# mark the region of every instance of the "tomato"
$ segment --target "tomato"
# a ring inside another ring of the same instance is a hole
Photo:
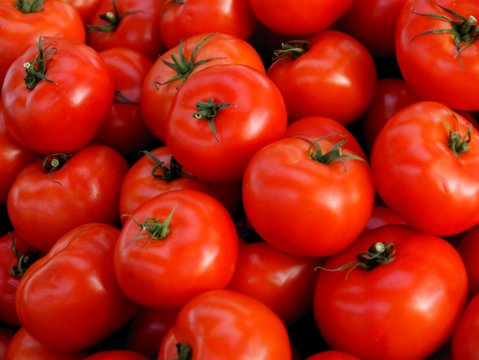
[[[335,24],[335,28],[348,33],[364,44],[375,58],[395,58],[395,33],[397,20],[401,9],[408,0],[390,0],[386,1],[378,0],[362,0],[360,1],[353,1],[351,5],[346,12]]]
[[[264,72],[265,70],[262,59],[257,52],[247,41],[232,35],[217,33],[206,33],[192,36],[183,40],[180,44],[163,53],[154,63],[143,82],[140,105],[143,117],[148,127],[155,137],[165,144],[164,129],[173,99],[183,82],[192,74],[203,68],[214,64],[235,63],[245,64]]]
[[[116,349],[114,350],[105,350],[97,352],[89,356],[84,358],[84,360],[148,360],[148,358],[140,353],[129,350],[124,350]]]
[[[320,32],[330,26],[342,15],[343,15],[352,4],[354,0],[304,0],[300,2],[293,0],[280,0],[276,1],[260,0],[249,0],[252,11],[262,24],[273,31],[284,35],[299,36],[305,36]]]
[[[7,130],[3,114],[3,108],[0,101],[0,167],[2,170],[2,179],[0,182],[0,204],[6,204],[7,196],[11,186],[19,172],[27,165],[36,160],[38,155],[29,149],[25,147],[16,141]]]
[[[70,3],[77,11],[81,17],[84,24],[88,24],[91,19],[100,5],[102,1],[103,0],[63,0],[66,2]]]
[[[370,216],[375,197],[375,190],[369,165],[355,153],[343,146],[343,142],[332,143],[323,138],[313,139],[289,137],[267,145],[261,149],[253,156],[246,169],[242,184],[243,205],[246,215],[252,226],[263,239],[277,249],[297,256],[316,257],[329,256],[349,246],[363,230]]]
[[[144,307],[156,309],[161,308],[178,309],[193,297],[205,291],[225,288],[232,276],[235,268],[238,251],[238,240],[234,223],[228,212],[221,203],[211,196],[200,191],[183,189],[162,193],[147,201],[133,212],[122,228],[115,250],[114,261],[116,275],[123,292],[134,302]]]
[[[113,251],[120,232],[115,226],[99,223],[89,223],[78,226],[59,238],[46,255],[35,262],[24,275],[17,289],[16,307],[20,321],[25,330],[45,347],[53,350],[71,352],[86,349],[94,345],[132,318],[137,309],[137,305],[128,300],[119,287],[115,275],[113,264]]]
[[[386,206],[382,205],[375,204],[372,210],[372,212],[367,224],[364,230],[371,230],[378,227],[388,224],[406,224],[396,213]]]
[[[154,61],[161,52],[163,48],[163,42],[158,30],[158,24],[160,11],[163,1],[157,0],[103,0],[89,21],[86,25],[87,31],[87,43],[96,50],[100,52],[110,48],[119,47],[125,47],[130,48],[143,54]]]
[[[291,324],[303,317],[312,309],[313,291],[316,278],[315,267],[319,264],[318,259],[298,257],[284,253],[274,248],[266,242],[248,243],[240,240],[238,259],[235,272],[227,288],[250,296],[264,303],[278,315],[286,325]]]
[[[102,222],[115,225],[119,222],[118,207],[119,197],[122,181],[128,170],[128,165],[125,159],[116,151],[103,145],[92,144],[73,154],[59,154],[34,162],[23,169],[17,177],[13,184],[7,200],[7,208],[9,217],[18,235],[33,247],[45,252],[54,244],[57,239],[68,231],[81,224],[92,222]]]
[[[175,324],[164,339],[161,344],[158,360],[180,359],[215,360],[225,359],[234,360],[238,359],[288,360],[292,358],[288,334],[284,325],[277,315],[269,308],[259,301],[246,295],[229,290],[213,290],[202,293],[190,300],[180,311]]]
[[[456,327],[452,336],[451,349],[451,360],[476,360],[479,353],[479,344],[477,341],[479,334],[479,295],[474,295],[469,301],[466,306]]]
[[[193,176],[178,163],[167,146],[161,146],[148,152],[145,152],[143,156],[133,163],[124,179],[120,193],[119,212],[123,222],[126,221],[125,215],[131,215],[137,207],[155,196],[170,190],[189,189],[204,192],[214,197],[222,203],[228,210],[233,217],[237,213],[240,203],[240,189],[238,183],[220,184],[214,184]]]
[[[197,177],[216,183],[228,183],[241,181],[246,166],[251,157],[262,147],[284,136],[287,124],[286,108],[281,94],[273,82],[265,74],[245,65],[239,64],[223,64],[208,67],[189,77],[178,90],[171,106],[170,114],[165,125],[165,135],[166,143],[175,159]]]
[[[467,274],[460,256],[455,248],[445,240],[437,236],[422,233],[406,225],[390,224],[363,233],[352,245],[342,252],[326,260],[318,274],[314,298],[314,315],[321,334],[332,348],[347,352],[362,359],[424,359],[442,346],[451,335],[465,305],[467,297]]]
[[[323,351],[312,355],[305,359],[308,360],[359,360],[359,358],[357,357],[341,351],[331,350],[326,350],[328,351]]]
[[[370,148],[375,138],[387,121],[398,111],[412,104],[421,100],[409,88],[402,78],[384,78],[378,80],[375,94],[370,104],[361,119],[361,133],[368,148]]]
[[[178,310],[160,309],[154,310],[142,308],[137,313],[134,318],[130,321],[128,328],[125,344],[126,348],[141,353],[151,359],[155,359],[158,354],[160,345],[163,338],[174,323],[178,314]]]
[[[370,53],[360,42],[346,33],[333,30],[324,30],[308,38],[285,42],[281,50],[277,50],[275,60],[268,68],[268,74],[280,90],[285,100],[290,121],[307,116],[318,116],[329,117],[345,125],[355,122],[369,105],[374,95],[377,81],[376,66]]]
[[[33,263],[42,255],[26,243],[13,232],[0,236],[0,321],[12,326],[19,326],[20,324],[15,306],[16,291],[19,283],[24,273],[29,267]]]
[[[0,326],[0,359],[6,360],[7,349],[9,344],[15,333],[15,330],[9,327]]]
[[[86,41],[86,32],[81,18],[75,8],[63,1],[39,0],[25,0],[21,1],[7,0],[1,0],[0,5],[0,47],[2,50],[2,55],[0,58],[0,90],[2,86],[4,78],[10,65],[30,46],[36,44],[39,36],[62,36],[72,38],[82,42]]]
[[[457,245],[457,249],[459,252],[464,262],[468,275],[469,295],[473,296],[479,293],[479,268],[478,264],[477,259],[479,255],[479,226],[477,225],[464,232],[461,236]]]
[[[233,35],[247,41],[253,33],[256,23],[256,19],[250,7],[248,0],[211,0],[206,2],[199,0],[190,0],[186,1],[164,1],[161,10],[161,14],[159,20],[159,30],[162,38],[167,48],[171,48],[178,45],[180,40],[186,38],[199,34],[214,32]]]
[[[96,135],[94,141],[102,143],[115,149],[126,156],[131,156],[148,147],[153,141],[153,136],[148,129],[142,117],[139,104],[141,93],[142,82],[152,65],[152,61],[140,52],[124,47],[118,47],[99,52],[113,76],[115,85],[115,98],[110,112],[101,128]]]
[[[17,141],[33,151],[45,154],[60,152],[71,152],[76,151],[90,143],[103,123],[112,106],[114,91],[113,78],[101,56],[91,48],[83,43],[69,38],[40,37],[37,44],[31,46],[13,62],[6,75],[1,98],[3,105],[5,122],[8,130]]]
[[[443,104],[435,102],[422,101],[413,104],[396,113],[386,124],[376,138],[371,151],[371,166],[378,194],[387,206],[396,213],[407,223],[421,231],[443,236],[458,234],[479,223],[479,156],[479,133],[466,119]]]
[[[477,52],[479,51],[479,42],[477,42],[477,28],[475,24],[479,15],[479,3],[474,0],[465,0],[461,1],[445,0],[440,3],[424,0],[408,0],[400,12],[397,23],[396,40],[396,57],[403,78],[411,90],[424,100],[437,101],[455,110],[479,110],[479,90],[472,79],[479,77],[479,69],[476,65]]]

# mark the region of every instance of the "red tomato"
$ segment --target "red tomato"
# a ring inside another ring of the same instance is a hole
[[[479,344],[477,340],[479,336],[479,295],[476,295],[470,299],[456,327],[452,336],[451,349],[452,360],[476,360],[479,353]]]
[[[453,246],[445,240],[437,236],[421,233],[406,225],[391,224],[383,226],[363,233],[353,244],[344,251],[328,259],[322,266],[317,279],[314,301],[314,314],[320,333],[332,348],[347,352],[361,359],[424,359],[442,346],[451,335],[464,307],[467,297],[467,274],[461,258]]]
[[[158,354],[160,345],[162,340],[174,323],[178,314],[178,310],[161,309],[155,310],[141,308],[130,322],[128,327],[125,348],[141,353],[151,359],[156,359]]]
[[[13,62],[6,75],[1,95],[6,126],[15,139],[32,150],[44,154],[76,151],[90,143],[102,125],[112,106],[114,91],[113,78],[101,56],[91,48],[81,42],[68,38],[41,37],[36,44],[31,46]],[[24,67],[28,65],[28,70]]]
[[[243,294],[229,290],[214,290],[205,292],[191,299],[180,311],[175,324],[164,339],[161,345],[158,360],[183,359],[214,360],[231,359],[291,360],[291,348],[287,331],[283,323],[273,311],[261,302]]]
[[[127,221],[124,215],[131,214],[142,204],[155,196],[170,190],[189,189],[204,192],[214,197],[222,203],[228,210],[233,217],[237,213],[240,203],[240,189],[238,183],[220,184],[214,184],[193,176],[176,161],[172,156],[168,147],[161,146],[151,151],[146,153],[131,166],[123,181],[120,194],[119,213],[122,218],[122,222]]]
[[[0,321],[12,326],[19,326],[20,324],[15,306],[16,291],[19,283],[23,275],[30,265],[36,261],[41,256],[39,252],[32,248],[13,232],[0,236]]]
[[[331,350],[327,350],[329,351],[323,351],[310,356],[305,360],[361,360],[357,357],[341,351]]]
[[[346,13],[334,24],[337,29],[348,33],[365,45],[374,57],[378,58],[395,57],[395,35],[396,25],[400,10],[407,0],[390,0],[386,1],[380,0],[361,0],[359,1],[353,1]]]
[[[84,25],[81,18],[75,8],[63,1],[39,0],[12,1],[2,0],[0,3],[0,47],[2,50],[2,55],[0,58],[0,89],[1,89],[3,81],[9,67],[14,61],[18,57],[30,46],[36,44],[39,36],[62,36],[76,39],[85,43],[86,35]]]
[[[317,257],[331,255],[349,246],[363,230],[370,216],[375,197],[375,191],[369,165],[349,149],[342,146],[342,142],[332,143],[326,139],[310,140],[304,138],[290,137],[275,142],[265,146],[255,154],[247,166],[242,185],[243,204],[246,215],[252,226],[263,239],[279,250],[298,256]]]
[[[207,290],[220,289],[226,287],[234,272],[238,251],[238,241],[235,226],[227,210],[212,196],[198,191],[182,189],[163,193],[147,201],[134,211],[123,227],[116,246],[114,260],[115,270],[118,281],[125,294],[136,303],[144,307],[157,309],[161,308],[178,309],[193,297]]]
[[[164,1],[161,10],[161,14],[159,20],[159,30],[162,38],[167,48],[171,48],[178,45],[180,40],[194,35],[212,32],[216,32],[233,35],[244,40],[248,40],[252,34],[256,23],[256,19],[250,7],[248,0],[210,0],[206,2],[202,0],[189,0],[187,1]]]
[[[0,166],[2,174],[2,179],[0,182],[0,204],[6,204],[7,196],[11,186],[19,172],[25,167],[36,159],[38,155],[22,145],[12,137],[8,130],[7,130],[3,114],[3,108],[0,101]]]
[[[291,41],[283,44],[283,49],[277,51],[277,59],[268,67],[268,74],[280,90],[285,100],[290,121],[307,116],[318,116],[329,117],[344,125],[348,125],[358,119],[368,106],[373,98],[377,83],[376,66],[372,57],[366,48],[358,41],[346,33],[333,30],[326,30],[316,34],[308,39]]]
[[[413,104],[396,113],[386,124],[376,138],[371,151],[371,166],[378,193],[384,203],[401,217],[405,222],[422,231],[444,236],[457,234],[466,230],[479,222],[479,133],[467,120],[441,103],[423,101]]]
[[[103,0],[62,0],[69,3],[77,10],[83,21],[84,24],[87,24],[95,13],[102,1]]]
[[[172,155],[195,176],[216,183],[228,183],[241,181],[246,166],[251,157],[262,147],[284,136],[287,124],[287,116],[284,101],[276,85],[263,73],[243,64],[225,64],[210,66],[189,77],[178,91],[171,106],[170,114],[165,125],[165,138]]]
[[[304,36],[313,34],[325,29],[332,25],[339,17],[343,15],[352,4],[354,0],[303,0],[299,2],[296,0],[279,0],[275,1],[261,0],[249,0],[250,5],[255,15],[262,24],[275,32],[286,35],[297,36]]]
[[[160,12],[163,0],[103,0],[87,24],[87,43],[96,50],[100,52],[110,48],[119,47],[125,47],[130,48],[143,54],[154,61],[162,51],[163,43],[158,30],[158,24]]]
[[[215,64],[237,63],[248,65],[260,71],[266,72],[261,58],[257,52],[247,41],[232,35],[217,33],[206,33],[192,36],[183,40],[181,44],[163,53],[155,62],[143,82],[140,105],[145,122],[150,130],[156,138],[165,144],[164,129],[173,99],[183,82],[192,74],[203,68]]]
[[[7,208],[9,217],[18,235],[35,248],[45,252],[54,244],[57,239],[68,231],[81,224],[92,222],[102,222],[115,225],[119,222],[118,207],[119,197],[122,181],[128,169],[128,165],[125,159],[116,151],[103,145],[93,144],[73,154],[66,154],[48,157],[43,161],[37,161],[24,168],[17,177],[11,188],[7,201]]]
[[[455,1],[451,0],[444,0],[439,3],[428,0],[409,0],[404,5],[399,15],[396,34],[396,57],[402,76],[412,91],[422,99],[440,102],[453,109],[470,110],[479,110],[479,89],[471,79],[477,78],[479,74],[479,69],[476,65],[478,49],[476,20],[479,16],[479,2],[472,0]]]
[[[378,80],[375,95],[368,108],[361,118],[361,129],[366,145],[370,148],[375,138],[387,121],[398,111],[420,100],[408,87],[404,80],[399,78],[386,78]]]
[[[383,205],[374,205],[371,215],[366,226],[364,230],[371,230],[378,227],[388,224],[406,224],[398,215],[389,208]]]
[[[227,288],[250,296],[264,303],[278,315],[286,325],[290,325],[304,316],[312,309],[313,291],[316,278],[315,268],[319,263],[318,259],[298,257],[284,253],[272,247],[267,243],[263,242],[251,243],[240,241],[239,254],[235,272]]]
[[[138,306],[129,301],[118,286],[113,267],[113,252],[120,231],[111,225],[98,223],[90,223],[79,226],[68,232],[55,243],[46,255],[35,262],[24,275],[17,289],[16,307],[20,321],[25,330],[45,347],[54,350],[70,352],[86,349],[96,344],[133,317]]]
[[[115,98],[111,109],[102,127],[98,132],[94,140],[109,146],[115,149],[126,156],[135,154],[142,150],[146,149],[154,139],[143,120],[139,104],[142,84],[145,77],[153,63],[148,57],[137,51],[124,47],[117,47],[100,52],[100,54],[105,61],[107,66],[113,75],[115,86]]]
[[[464,262],[468,275],[469,295],[472,296],[479,294],[479,264],[477,260],[479,255],[479,225],[477,225],[468,230],[461,236],[457,245],[457,249],[459,252]]]
[[[148,358],[140,353],[129,350],[104,350],[93,354],[84,358],[84,360],[148,360]]]
[[[62,352],[45,348],[42,344],[40,344],[37,340],[27,333],[23,327],[20,327],[13,336],[8,346],[5,360],[83,360],[86,355],[81,352]]]

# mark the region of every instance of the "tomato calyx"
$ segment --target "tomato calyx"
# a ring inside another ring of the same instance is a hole
[[[115,90],[114,98],[114,102],[120,104],[128,104],[139,105],[139,102],[131,100],[127,97],[120,91],[119,90]]]
[[[112,32],[117,29],[124,17],[133,13],[139,12],[141,10],[129,10],[122,12],[120,12],[116,3],[116,0],[112,0],[113,11],[109,11],[98,16],[100,19],[106,22],[106,25],[92,25],[90,24],[86,26],[89,31]]]
[[[310,47],[309,41],[305,40],[290,40],[281,44],[281,49],[278,49],[273,52],[273,56],[272,60],[277,61],[284,58],[290,58],[294,60],[306,52]]]
[[[479,26],[477,25],[477,20],[472,14],[467,18],[458,13],[451,10],[435,2],[432,2],[437,6],[444,11],[452,16],[454,19],[439,14],[417,13],[413,8],[412,13],[416,15],[429,17],[435,19],[447,22],[452,26],[449,28],[428,30],[416,35],[411,41],[421,36],[432,34],[450,34],[453,36],[456,49],[456,57],[458,57],[462,66],[461,52],[466,48],[473,44],[479,37]]]
[[[385,265],[395,260],[395,247],[393,243],[380,242],[376,242],[371,244],[367,251],[356,254],[357,261],[350,262],[333,269],[318,266],[315,268],[322,270],[333,272],[339,272],[348,269],[348,270],[345,276],[347,278],[352,271],[357,268],[366,271],[370,271],[380,266]]]
[[[177,343],[176,346],[178,357],[174,360],[192,360],[192,350],[190,346],[184,343]]]
[[[27,88],[31,90],[42,80],[44,80],[53,84],[57,84],[55,82],[46,77],[47,64],[51,59],[51,58],[56,52],[56,48],[50,46],[44,49],[43,48],[43,38],[44,37],[40,36],[38,42],[38,53],[33,61],[25,62],[23,66],[24,66],[26,73],[24,80]]]
[[[160,160],[153,154],[148,151],[143,151],[144,154],[153,161],[155,165],[153,167],[151,173],[154,178],[163,180],[168,183],[187,175],[182,172],[182,165],[171,155],[169,165],[168,167],[165,162]],[[161,171],[161,173],[157,172]]]
[[[16,9],[25,14],[27,14],[42,11],[44,7],[44,0],[16,0],[13,5]]]
[[[446,127],[448,131],[448,146],[452,151],[455,157],[458,158],[459,155],[466,152],[470,149],[469,144],[471,140],[472,124],[469,124],[466,134],[462,135],[459,131],[453,131],[449,123],[444,121]]]
[[[63,153],[53,153],[55,154],[50,154],[45,157],[42,163],[42,168],[49,174],[55,171],[57,171],[61,169],[67,161],[72,155],[71,153],[67,154]]]
[[[191,54],[190,59],[187,59],[184,53],[182,40],[180,40],[178,47],[178,57],[174,52],[171,56],[172,62],[166,60],[162,58],[160,58],[163,63],[170,68],[175,71],[175,75],[174,75],[169,79],[163,82],[155,81],[155,85],[158,90],[159,86],[178,80],[184,81],[188,78],[195,68],[216,58],[211,58],[199,60],[197,62],[196,57],[198,52],[206,41],[217,33],[213,33],[208,35],[198,42],[194,48]]]
[[[207,102],[197,102],[196,105],[197,111],[193,113],[193,118],[200,120],[204,120],[208,122],[210,129],[214,136],[217,142],[219,142],[216,131],[214,121],[219,112],[225,108],[230,107],[236,105],[229,103],[216,103],[213,98],[209,98]]]
[[[14,277],[22,277],[25,272],[36,260],[40,258],[40,252],[32,251],[24,253],[20,253],[17,248],[15,242],[15,238],[11,232],[9,234],[11,238],[12,244],[12,250],[17,259],[18,260],[16,264],[12,266],[9,270],[10,275]]]

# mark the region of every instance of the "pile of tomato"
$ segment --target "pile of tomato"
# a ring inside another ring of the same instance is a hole
[[[474,0],[209,0],[0,0],[0,360],[193,360],[360,360],[466,360],[479,358],[479,91],[479,3]]]

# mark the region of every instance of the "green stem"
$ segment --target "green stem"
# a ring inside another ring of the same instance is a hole
[[[197,111],[192,114],[195,119],[203,120],[207,121],[212,132],[217,142],[219,142],[216,131],[214,121],[219,112],[225,108],[232,106],[236,106],[234,104],[226,103],[216,103],[213,98],[209,98],[207,102],[198,102],[196,105]]]
[[[24,253],[20,253],[17,248],[15,242],[15,238],[12,233],[9,233],[12,243],[12,250],[17,259],[17,263],[10,268],[9,272],[11,276],[16,277],[22,277],[26,271],[36,260],[40,258],[40,253],[35,251],[31,251]]]
[[[178,357],[174,360],[192,360],[192,350],[190,346],[184,343],[177,343],[176,345]]]
[[[142,151],[146,156],[153,161],[155,165],[152,169],[151,173],[154,178],[160,179],[167,182],[171,182],[184,176],[182,170],[182,165],[178,163],[176,159],[172,155],[170,158],[169,167],[165,162],[158,159],[155,155],[148,151]],[[158,170],[162,171],[158,174]]]
[[[282,48],[274,51],[272,60],[275,61],[288,57],[293,59],[297,58],[303,54],[309,49],[310,45],[309,41],[303,40],[291,40],[281,44]]]
[[[136,11],[131,10],[120,12],[117,5],[116,0],[112,0],[112,5],[113,11],[109,11],[105,13],[99,15],[98,17],[106,23],[106,25],[87,25],[87,30],[92,31],[108,32],[112,32],[116,30],[119,26],[124,17],[133,13],[139,12],[141,10],[134,10]]]
[[[124,95],[121,91],[117,90],[115,90],[114,101],[115,103],[124,104],[128,104],[139,105],[139,102],[131,100]]]
[[[31,90],[42,80],[55,84],[55,82],[46,77],[47,63],[51,60],[51,56],[56,53],[56,48],[50,47],[43,49],[43,38],[41,35],[38,41],[38,53],[33,61],[24,63],[24,67],[26,72],[26,76],[24,77],[24,81],[27,88]]]
[[[463,135],[459,130],[453,131],[450,125],[447,121],[443,120],[444,124],[448,131],[448,146],[451,150],[456,158],[461,154],[466,152],[470,150],[469,144],[471,140],[472,124],[469,124],[466,134]],[[454,115],[452,115],[456,121],[458,120]]]
[[[14,2],[14,5],[16,9],[25,14],[33,13],[42,11],[44,7],[44,0],[19,0]]]
[[[56,154],[51,154],[46,156],[43,161],[42,164],[42,168],[48,173],[52,173],[52,172],[60,170],[67,161],[72,155],[70,152],[70,154],[60,153],[54,153]]]

